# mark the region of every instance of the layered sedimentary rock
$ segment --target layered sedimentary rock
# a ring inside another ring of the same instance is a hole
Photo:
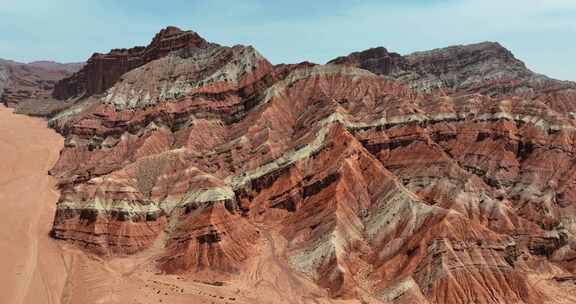
[[[167,273],[217,274],[228,279],[238,276],[265,255],[263,244],[269,244],[276,264],[326,291],[328,297],[382,303],[568,303],[576,300],[570,278],[574,277],[575,237],[574,154],[576,98],[572,83],[555,81],[530,72],[504,48],[490,43],[415,54],[404,57],[379,48],[325,65],[303,64],[273,66],[251,46],[226,47],[204,42],[176,49],[129,69],[119,67],[109,87],[101,83],[88,90],[87,80],[105,75],[88,67],[60,85],[78,84],[68,91],[87,95],[49,121],[66,139],[66,146],[51,173],[58,178],[61,195],[51,235],[105,256],[132,254],[160,245],[155,267]],[[440,86],[431,83],[445,83],[448,76],[456,81]],[[169,29],[156,36],[161,42]],[[511,90],[499,91],[503,82]]]

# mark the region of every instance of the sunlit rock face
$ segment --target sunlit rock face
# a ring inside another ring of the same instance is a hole
[[[76,80],[85,97],[50,120],[50,125],[66,137],[65,147],[51,174],[58,178],[61,195],[51,235],[103,256],[134,254],[155,246],[161,248],[156,267],[166,273],[215,274],[231,278],[239,276],[266,254],[264,244],[269,244],[286,271],[307,279],[335,299],[370,299],[379,303],[568,303],[576,301],[573,260],[576,256],[575,193],[576,94],[572,83],[556,81],[530,72],[503,47],[491,43],[457,47],[403,56],[379,48],[325,65],[303,64],[273,66],[251,46],[225,47],[210,43],[193,34],[168,28],[155,37],[194,37],[192,47],[174,48],[128,68],[122,67],[107,83],[91,84],[98,72],[89,66],[58,85],[65,86]]]

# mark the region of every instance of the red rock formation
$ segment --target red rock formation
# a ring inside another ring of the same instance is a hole
[[[263,250],[268,243],[274,263],[290,275],[290,285],[299,286],[300,279],[317,285],[331,298],[368,300],[377,303],[565,303],[576,301],[576,294],[568,282],[576,273],[572,262],[576,255],[574,186],[576,93],[569,84],[547,79],[542,83],[500,47],[485,44],[400,57],[380,49],[338,60],[339,64],[317,65],[310,64],[273,66],[252,47],[205,45],[173,51],[122,74],[102,95],[87,97],[49,121],[66,139],[66,146],[51,173],[58,178],[62,194],[51,235],[104,255],[131,254],[159,244],[162,250],[156,266],[164,272],[235,278],[267,254]],[[447,90],[429,90],[428,82],[443,81],[447,74],[457,78]],[[84,82],[102,75],[88,67],[81,74]],[[497,93],[500,83],[515,84],[513,90]],[[354,66],[382,69],[387,78]],[[396,77],[401,70],[416,78]],[[527,85],[530,95],[519,89]],[[385,57],[366,61],[372,55]]]
[[[56,84],[53,94],[55,98],[64,100],[69,98],[87,96],[102,93],[113,85],[125,73],[143,65],[151,61],[165,56],[171,52],[178,50],[182,50],[192,48],[201,48],[205,47],[209,44],[197,34],[191,31],[182,31],[175,27],[167,27],[159,32],[147,47],[135,47],[128,49],[115,49],[106,54],[95,53],[91,57],[80,71]]]

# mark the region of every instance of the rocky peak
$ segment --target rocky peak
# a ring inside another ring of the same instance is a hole
[[[102,93],[113,85],[124,74],[151,61],[164,57],[173,52],[184,49],[207,48],[210,44],[199,35],[192,31],[183,31],[176,27],[170,26],[158,32],[147,47],[138,46],[127,49],[123,48],[111,50],[109,53],[105,54],[96,53],[91,56],[84,68],[70,77],[59,82],[54,89],[53,96],[58,99],[68,99],[78,97],[89,96]]]
[[[160,57],[171,51],[184,48],[205,48],[209,43],[194,31],[185,31],[173,26],[168,26],[157,33],[149,45],[146,47],[144,52],[149,53],[160,51]]]
[[[497,42],[483,42],[467,45],[458,45],[426,51],[416,52],[405,56],[412,64],[424,61],[433,61],[442,60],[453,61],[456,59],[466,62],[466,60],[478,59],[487,60],[496,60],[521,67],[526,68],[523,62],[514,57],[512,52]]]
[[[173,26],[169,26],[167,27],[162,29],[156,34],[151,43],[151,45],[152,45],[160,41],[171,38],[175,36],[190,34],[194,34],[198,35],[195,32],[191,31],[184,31],[177,27]]]
[[[418,52],[405,56],[411,66],[411,69],[423,74],[433,74],[439,76],[452,73],[481,74],[489,74],[495,72],[499,73],[504,72],[512,73],[516,76],[525,77],[534,73],[528,70],[524,63],[515,57],[512,52],[495,42],[483,42],[477,44],[453,46],[429,51]]]
[[[328,63],[351,65],[365,69],[377,74],[390,76],[416,90],[427,92],[434,91],[439,89],[466,92],[479,90],[488,95],[503,95],[511,93],[533,93],[545,87],[556,84],[555,80],[534,73],[527,68],[525,64],[514,56],[511,51],[496,42],[484,42],[475,44],[454,46],[409,54],[404,56],[389,52],[384,48],[375,48],[353,53],[347,56],[334,59]]]
[[[132,109],[153,106],[165,101],[186,99],[187,96],[201,93],[205,95],[223,93],[231,94],[238,91],[244,91],[238,94],[250,94],[248,87],[266,75],[273,75],[273,66],[256,50],[250,46],[237,45],[233,47],[212,45],[205,48],[182,49],[177,54],[160,58],[124,74],[119,81],[106,92],[102,100],[106,104],[111,104],[117,109]]]
[[[166,37],[181,34],[185,32],[179,28],[175,26],[167,26],[167,27],[161,30],[157,35],[158,36],[162,37],[162,36]],[[185,31],[188,32],[192,32],[190,31]]]
[[[418,52],[405,56],[410,64],[410,71],[415,74],[409,77],[414,80],[412,86],[420,90],[428,91],[440,88],[458,91],[466,91],[475,90],[481,87],[488,87],[487,93],[491,95],[498,94],[506,94],[517,89],[525,90],[524,86],[531,87],[539,76],[528,69],[523,62],[517,59],[510,50],[495,42],[483,42],[475,44],[454,46],[422,52]]]
[[[387,75],[401,71],[406,69],[408,65],[408,61],[399,54],[398,53],[390,52],[385,47],[377,47],[375,48],[371,48],[363,51],[351,53],[350,55],[336,58],[327,63],[332,64],[342,64],[355,66],[372,71],[378,74]]]

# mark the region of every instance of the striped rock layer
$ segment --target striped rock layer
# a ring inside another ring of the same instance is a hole
[[[534,74],[502,47],[492,44],[465,46],[403,56],[377,51],[328,64],[272,65],[251,46],[225,47],[208,43],[171,51],[122,73],[114,84],[100,94],[86,96],[50,120],[50,124],[66,137],[66,146],[51,173],[58,178],[61,195],[51,236],[103,255],[124,255],[140,252],[160,242],[161,253],[156,266],[166,273],[215,273],[231,277],[242,274],[249,262],[259,258],[261,244],[270,238],[279,239],[280,260],[288,270],[324,289],[331,298],[370,299],[379,303],[568,303],[576,301],[575,282],[576,236],[576,85]],[[90,64],[70,79],[91,79]],[[453,81],[445,86],[448,73]]]

